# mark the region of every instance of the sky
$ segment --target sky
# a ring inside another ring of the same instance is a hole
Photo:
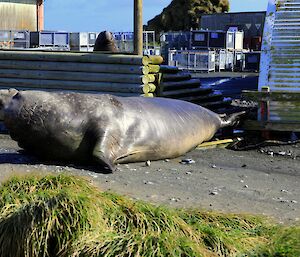
[[[133,4],[134,0],[45,0],[45,30],[57,30],[73,32],[94,32],[106,30],[117,32],[133,31]],[[255,11],[265,11],[267,8],[268,0],[230,0],[230,12]],[[149,20],[162,12],[163,8],[167,6],[172,0],[143,0],[143,15],[144,25]]]

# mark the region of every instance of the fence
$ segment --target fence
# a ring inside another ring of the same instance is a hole
[[[28,31],[21,31],[8,30],[4,31],[0,31],[0,48],[3,49],[22,48],[29,48],[30,44],[30,35]]]
[[[198,50],[169,50],[168,59],[168,64],[172,66],[175,66],[181,69],[193,71],[210,72],[215,71],[215,67],[216,55],[215,51],[203,50],[202,51]]]
[[[93,51],[94,46],[98,33],[94,32],[74,32],[70,33],[70,50],[77,51],[84,51],[89,52]]]
[[[120,52],[133,52],[134,50],[134,36],[133,32],[114,32],[113,35],[117,46]],[[152,50],[154,54],[156,49],[155,36],[155,32],[153,31],[143,31],[143,40],[144,52],[148,52]]]

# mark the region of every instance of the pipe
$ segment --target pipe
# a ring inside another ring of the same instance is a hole
[[[43,0],[37,0],[37,5],[36,3],[37,7],[37,31],[45,30],[44,29],[44,5]]]

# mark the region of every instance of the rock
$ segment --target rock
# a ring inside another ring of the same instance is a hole
[[[148,167],[152,166],[151,165],[151,161],[149,160],[144,164]]]

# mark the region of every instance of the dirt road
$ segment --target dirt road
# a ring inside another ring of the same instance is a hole
[[[202,208],[227,212],[264,214],[276,218],[279,222],[292,223],[299,221],[300,215],[300,145],[279,147],[266,147],[260,150],[256,150],[237,152],[225,149],[194,150],[183,157],[173,160],[152,162],[149,168],[143,163],[124,165],[118,165],[118,171],[112,174],[103,174],[94,172],[89,169],[34,163],[31,157],[26,156],[18,152],[19,148],[7,135],[0,135],[0,182],[13,174],[35,172],[45,173],[50,172],[67,172],[72,174],[88,176],[94,183],[104,190],[110,190],[135,199],[141,199],[149,202],[179,207]],[[181,164],[180,160],[190,158],[196,162],[193,164]]]

